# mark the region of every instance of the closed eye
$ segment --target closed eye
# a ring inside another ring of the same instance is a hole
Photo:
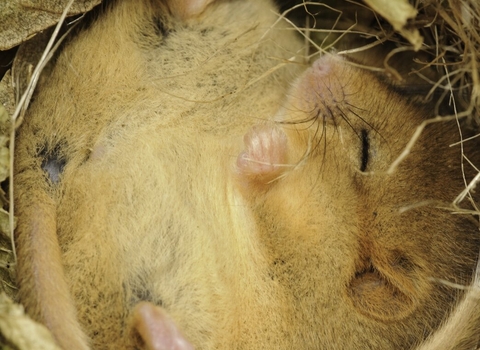
[[[370,146],[370,142],[368,132],[366,129],[362,129],[360,135],[362,144],[361,157],[361,164],[360,169],[363,173],[367,168],[369,160]]]

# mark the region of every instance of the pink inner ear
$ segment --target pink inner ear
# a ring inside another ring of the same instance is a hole
[[[276,126],[272,125],[256,125],[244,136],[245,150],[237,157],[237,169],[241,175],[251,179],[260,179],[264,181],[272,180],[276,176],[284,169],[287,156],[287,137],[283,130]]]
[[[215,0],[168,0],[168,4],[174,16],[185,20],[186,19],[195,17],[201,14],[210,3]]]
[[[194,350],[193,346],[184,338],[172,320],[163,309],[148,302],[140,302],[135,308],[133,316],[133,325],[140,335],[149,350]]]

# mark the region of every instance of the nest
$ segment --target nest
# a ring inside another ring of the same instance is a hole
[[[338,53],[359,57],[372,56],[371,52],[382,50],[380,62],[375,64],[363,63],[369,69],[379,70],[390,76],[393,84],[407,84],[412,81],[428,86],[427,92],[418,98],[437,101],[438,115],[442,106],[449,106],[450,115],[435,118],[419,126],[417,135],[413,135],[410,148],[427,123],[441,121],[444,117],[465,118],[471,127],[478,128],[480,124],[480,79],[479,75],[480,53],[480,2],[472,0],[394,0],[387,2],[379,0],[367,0],[360,2],[335,0],[315,1],[285,0],[281,2],[284,19],[293,23],[309,44],[310,50],[305,56],[312,59],[320,52],[335,49]],[[14,131],[21,121],[23,111],[27,108],[37,77],[34,69],[40,57],[44,52],[36,35],[69,16],[78,16],[94,8],[102,0],[75,1],[70,9],[65,11],[67,1],[53,2],[47,0],[34,2],[15,0],[5,0],[0,5],[0,122],[0,180],[2,184],[0,191],[0,255],[0,289],[15,300],[15,251],[12,246],[15,221],[8,193],[12,170]],[[27,349],[9,335],[10,328],[0,321],[0,340],[20,349]],[[401,71],[394,62],[402,61],[406,56],[413,61],[408,72]],[[480,176],[476,176],[466,190],[473,190]],[[50,35],[51,29],[45,37],[45,46]],[[47,54],[39,62],[44,65]],[[480,215],[477,209],[469,214]],[[36,40],[32,51],[31,39]],[[10,326],[15,325],[13,316]],[[433,76],[426,71],[434,71]]]
[[[434,98],[441,104],[452,106],[458,118],[468,118],[477,125],[480,121],[478,109],[479,80],[478,71],[480,36],[479,37],[480,4],[473,0],[451,1],[432,0],[420,1],[410,4],[406,1],[393,1],[385,5],[376,0],[365,0],[366,4],[347,0],[329,0],[320,2],[303,2],[286,11],[297,14],[292,16],[316,51],[326,51],[334,47],[341,54],[359,57],[369,57],[376,56],[380,59],[369,68],[367,63],[365,68],[384,72],[392,78],[394,84],[412,84],[412,90],[415,84],[430,86],[428,93],[419,97],[429,100]],[[410,60],[407,71],[398,71],[396,64]],[[302,14],[307,20],[303,23],[298,22]],[[427,70],[435,70],[435,76],[428,75]]]

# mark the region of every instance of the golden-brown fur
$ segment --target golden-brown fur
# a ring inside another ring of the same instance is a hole
[[[409,156],[392,176],[385,173],[391,163],[400,154],[419,123],[431,116],[431,108],[409,101],[372,75],[335,56],[323,56],[309,68],[290,60],[302,49],[302,40],[281,23],[274,26],[277,17],[270,1],[200,1],[200,8],[159,1],[119,0],[62,50],[48,79],[44,81],[18,134],[15,186],[19,223],[17,231],[20,297],[30,314],[48,326],[65,349],[134,349],[149,341],[147,320],[162,319],[161,313],[133,310],[142,300],[163,307],[196,349],[396,349],[414,347],[436,331],[462,293],[437,282],[441,279],[468,285],[475,267],[479,241],[474,222],[443,209],[464,187],[460,166],[460,148],[448,145],[459,140],[456,121],[429,125]],[[473,140],[464,144],[466,156],[480,164],[478,145]],[[467,181],[474,171],[467,165]]]

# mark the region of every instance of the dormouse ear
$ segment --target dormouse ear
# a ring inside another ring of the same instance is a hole
[[[195,17],[201,14],[211,2],[216,0],[166,0],[167,3],[171,11],[174,16],[183,20]]]

